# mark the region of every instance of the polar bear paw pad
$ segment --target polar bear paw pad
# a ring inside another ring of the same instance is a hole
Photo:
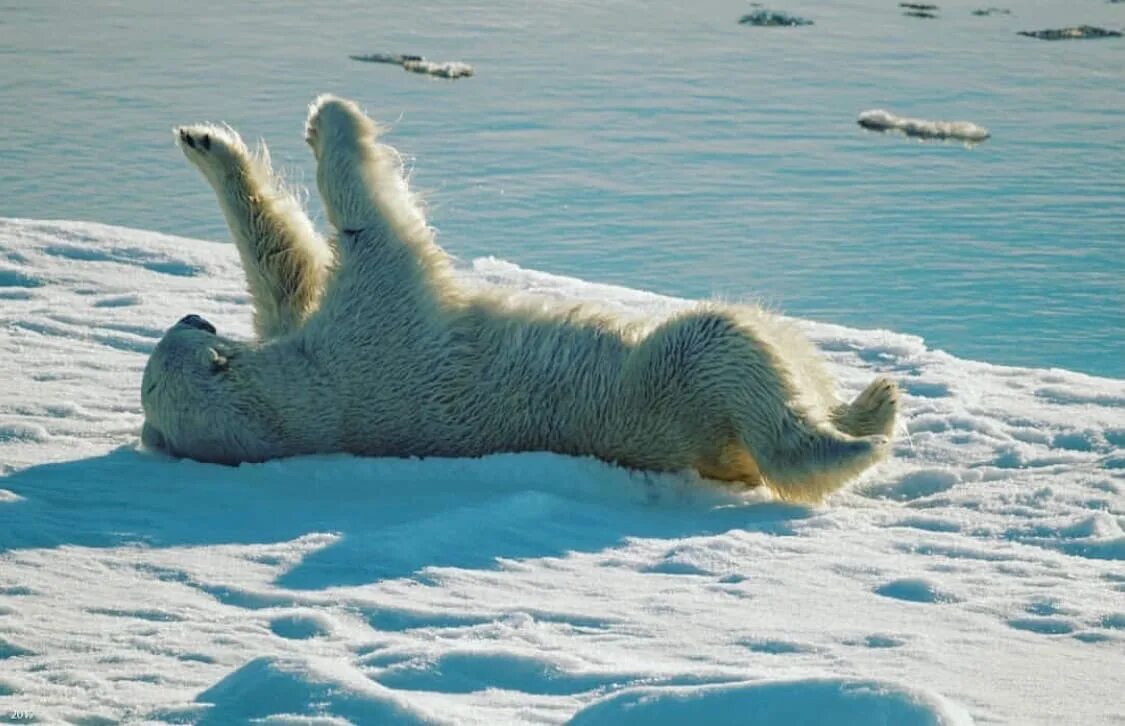
[[[249,151],[237,133],[226,127],[207,124],[197,124],[178,127],[174,129],[177,142],[183,152],[193,162],[197,164],[220,165],[240,162],[250,157]]]

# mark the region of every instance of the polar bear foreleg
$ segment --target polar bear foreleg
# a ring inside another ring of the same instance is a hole
[[[253,304],[255,329],[260,339],[265,340],[284,335],[298,328],[317,307],[326,281],[333,267],[335,255],[330,245],[317,234],[298,199],[273,170],[264,143],[257,152],[251,152],[232,128],[204,124],[180,127],[175,130],[178,143],[184,154],[203,174],[215,191],[241,258]]]

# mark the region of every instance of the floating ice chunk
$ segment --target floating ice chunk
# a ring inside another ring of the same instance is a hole
[[[420,60],[421,56],[406,56],[398,54],[391,54],[375,53],[366,55],[349,55],[351,59],[363,62],[384,63],[399,65],[402,66],[406,59],[414,58]]]
[[[1010,9],[991,6],[990,7],[977,9],[971,11],[971,14],[975,16],[1011,15],[1011,11]]]
[[[384,63],[398,65],[408,71],[446,78],[455,78],[468,77],[474,75],[474,70],[472,66],[466,63],[456,61],[434,62],[417,55],[409,55],[376,53],[367,55],[350,55],[351,59],[363,62]]]
[[[936,139],[957,139],[972,143],[984,141],[990,137],[990,132],[985,128],[967,121],[932,121],[900,117],[882,109],[863,111],[857,121],[859,125],[867,129],[881,132],[898,131],[909,136]]]
[[[740,18],[739,23],[749,25],[765,27],[798,26],[812,25],[813,21],[801,17],[793,16],[783,12],[761,9],[745,15]]]
[[[928,3],[905,2],[900,2],[899,7],[907,9],[904,15],[909,16],[923,18],[937,18],[936,12],[939,6]]]
[[[412,72],[421,73],[447,78],[456,78],[473,76],[474,72],[471,65],[457,61],[435,62],[421,59],[419,60],[409,60],[403,63],[404,69]]]
[[[1093,26],[1082,25],[1057,29],[1048,29],[1036,31],[1018,31],[1019,35],[1047,40],[1084,39],[1114,37],[1123,37],[1121,32]]]

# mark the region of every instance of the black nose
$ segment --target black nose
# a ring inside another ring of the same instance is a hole
[[[178,321],[177,325],[186,325],[193,328],[206,331],[212,334],[216,334],[216,328],[210,323],[199,315],[193,314],[189,314]]]

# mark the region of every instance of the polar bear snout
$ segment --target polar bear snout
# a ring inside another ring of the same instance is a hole
[[[189,314],[178,321],[176,325],[182,325],[214,334],[218,333],[215,326],[197,314]]]

